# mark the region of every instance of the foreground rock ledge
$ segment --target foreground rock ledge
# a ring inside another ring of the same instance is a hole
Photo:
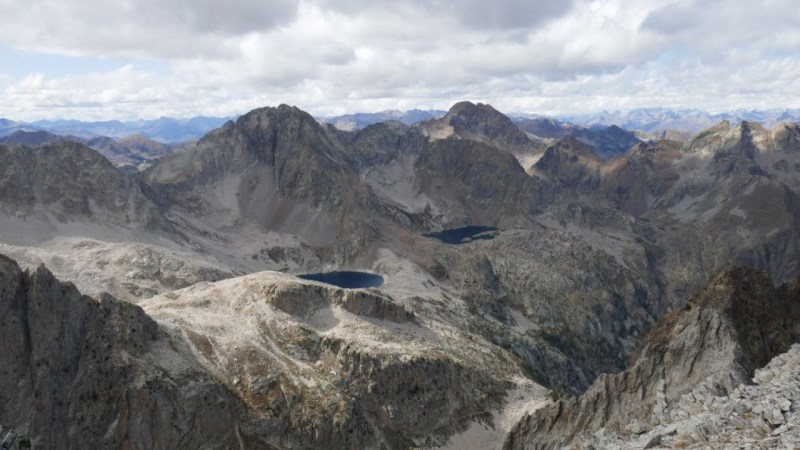
[[[670,424],[696,415],[716,402],[725,403],[728,397],[746,391],[756,368],[763,366],[776,356],[789,350],[792,343],[800,341],[800,279],[775,288],[766,273],[744,268],[735,268],[723,272],[713,279],[680,310],[667,314],[648,335],[630,359],[629,369],[617,374],[600,376],[583,396],[558,401],[524,418],[509,435],[505,444],[506,449],[541,449],[562,447],[589,448],[599,440],[615,447],[657,428],[666,429]],[[761,427],[763,435],[786,423],[779,404],[776,411],[771,407],[760,417],[766,417],[766,425],[758,418],[748,428]],[[684,445],[700,440],[712,441],[712,431],[706,430],[704,438],[697,435]],[[649,443],[651,447],[658,446],[662,439],[657,433]],[[790,397],[799,393],[790,390],[797,384],[786,385]],[[673,428],[665,430],[673,437],[677,431]],[[615,441],[609,437],[617,436],[621,441]]]

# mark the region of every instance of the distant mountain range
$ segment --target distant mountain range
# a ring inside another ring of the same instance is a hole
[[[409,111],[389,110],[373,113],[358,113],[338,116],[317,118],[321,123],[328,123],[343,131],[352,131],[364,128],[369,125],[392,120],[401,122],[406,125],[410,125],[427,120],[442,118],[446,113],[446,111],[436,110],[424,110],[414,109]]]
[[[119,121],[115,120],[107,121],[90,122],[74,120],[43,120],[32,122],[18,122],[6,119],[0,119],[0,137],[9,135],[18,130],[29,131],[44,131],[63,136],[74,136],[79,138],[88,139],[100,136],[119,138],[135,135],[142,135],[154,140],[164,143],[176,143],[199,138],[214,129],[218,128],[235,117],[209,117],[199,116],[188,119],[179,119],[163,117],[155,120]]]
[[[23,129],[17,129],[8,135],[0,137],[0,144],[19,145],[33,147],[37,147],[60,143],[78,143],[97,151],[109,160],[112,164],[129,172],[134,172],[147,168],[159,158],[182,146],[178,145],[168,145],[149,138],[141,134],[135,134],[115,139],[104,136],[93,137],[88,139],[68,134],[62,135],[41,130],[37,131],[27,131]],[[190,145],[195,140],[188,140],[183,145]]]
[[[551,117],[533,113],[511,113],[506,115],[523,130],[538,137],[555,138],[586,132],[579,129],[588,129],[591,133],[613,126],[632,131],[642,131],[648,133],[644,138],[658,138],[682,136],[698,132],[724,120],[734,124],[743,121],[757,122],[770,127],[782,122],[800,122],[800,109],[744,110],[715,114],[693,109],[644,108],[622,112],[618,111],[587,114],[562,115]],[[32,122],[21,122],[0,118],[0,138],[19,130],[29,131],[46,131],[57,135],[78,137],[86,140],[101,136],[119,138],[134,135],[142,135],[159,142],[172,144],[200,138],[230,120],[235,120],[237,116],[221,117],[198,116],[188,119],[179,119],[164,117],[153,120],[121,121],[116,120],[92,122],[73,120],[43,120]],[[355,131],[380,122],[397,121],[409,126],[421,122],[444,117],[447,111],[414,109],[406,111],[395,110],[367,113],[358,113],[316,118],[320,123],[333,125],[337,129],[345,131]],[[665,131],[681,133],[664,134]]]
[[[800,122],[800,109],[743,110],[714,114],[694,109],[643,108],[626,111],[619,111],[584,114],[573,114],[550,116],[532,113],[510,113],[506,115],[523,130],[540,137],[557,138],[573,134],[579,127],[596,131],[601,128],[614,126],[627,130],[662,134],[668,130],[686,133],[695,133],[714,125],[724,120],[734,123],[744,121],[757,122],[770,127],[782,122]],[[395,120],[408,125],[445,116],[446,111],[413,109],[409,111],[390,110],[373,113],[360,113],[330,117],[318,118],[321,122],[330,124],[341,130],[350,131],[362,129],[372,124],[391,120]],[[534,128],[539,132],[533,132],[530,128]]]
[[[800,118],[800,109],[744,110],[740,110],[727,113],[712,114],[701,110],[689,109],[674,110],[662,108],[648,108],[644,109],[636,109],[625,112],[604,112],[592,114],[568,115],[558,117],[559,119],[575,124],[586,126],[602,125],[606,126],[615,125],[628,130],[638,130],[650,132],[659,132],[665,130],[675,130],[695,133],[700,131],[724,120],[734,123],[745,121],[757,122],[770,127],[782,122],[797,122]]]

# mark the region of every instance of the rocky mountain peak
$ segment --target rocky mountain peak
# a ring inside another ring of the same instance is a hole
[[[566,153],[590,159],[599,160],[596,154],[593,152],[591,147],[573,136],[566,136],[547,148],[555,152]]]
[[[594,188],[600,180],[599,169],[602,163],[600,159],[590,147],[572,136],[565,136],[553,145],[548,146],[541,158],[532,166],[531,171],[536,174],[557,182],[560,186],[578,188],[582,193]]]
[[[98,152],[81,144],[68,142],[60,142],[33,148],[17,146],[0,146],[0,210],[11,215],[25,217],[40,209],[54,215],[61,222],[93,218],[118,225],[139,223],[147,227],[165,226],[155,206],[145,197],[136,181],[116,168]]]
[[[391,120],[372,124],[354,132],[346,132],[336,131],[336,135],[339,141],[346,147],[346,151],[351,158],[355,167],[362,172],[373,166],[390,163],[403,155],[418,155],[427,147],[427,139],[420,133],[418,128],[412,128],[399,121]]]
[[[701,132],[691,140],[683,147],[682,152],[688,155],[694,155],[708,161],[707,170],[714,177],[727,177],[738,174],[764,175],[764,170],[757,162],[759,154],[773,150],[772,138],[769,131],[763,128],[760,124],[744,121],[731,128],[727,121],[723,121],[718,124]]]
[[[148,184],[172,204],[210,221],[214,227],[223,227],[253,225],[261,229],[292,233],[315,245],[331,245],[338,233],[349,233],[343,246],[349,248],[355,242],[359,246],[372,237],[372,231],[366,224],[364,217],[371,207],[370,191],[360,180],[352,157],[333,134],[320,125],[312,116],[295,107],[282,105],[253,110],[200,140],[195,147],[166,156],[144,174]]]
[[[239,118],[236,122],[235,129],[248,144],[248,149],[256,153],[261,160],[279,166],[284,162],[291,147],[303,145],[309,145],[311,150],[318,151],[331,156],[335,145],[327,139],[327,135],[321,125],[309,114],[293,106],[283,104],[275,108],[266,107],[254,110]]]
[[[152,139],[142,134],[139,133],[120,138],[116,142],[120,144],[129,148],[129,149],[154,156],[161,156],[165,154],[169,151],[169,147],[162,143]]]
[[[724,139],[725,135],[729,134],[731,128],[728,120],[722,120],[715,125],[705,129],[688,141],[685,147],[685,151],[689,153],[694,153],[705,152],[710,147],[720,147]]]
[[[474,103],[470,101],[462,101],[454,104],[448,111],[446,115],[451,117],[461,115],[474,115],[478,114],[497,115],[503,115],[490,105],[481,103]]]
[[[516,124],[520,129],[537,137],[549,139],[559,139],[572,132],[577,128],[573,125],[568,123],[563,123],[555,119],[546,117],[537,117],[539,118],[527,119],[522,120]]]
[[[17,130],[7,136],[0,138],[0,143],[33,146],[38,146],[60,142],[82,142],[81,139],[74,136],[65,136],[57,135],[43,130],[35,131]]]
[[[800,124],[793,122],[784,122],[778,124],[773,128],[771,133],[773,142],[777,150],[787,152],[800,152]]]
[[[529,141],[528,137],[507,117],[488,104],[465,102],[460,102],[453,106],[444,118],[454,129],[457,134],[465,133],[469,135],[484,136],[490,140],[497,140],[508,145],[526,145]]]
[[[288,161],[303,154],[324,160],[342,161],[345,157],[328,135],[324,128],[309,114],[295,107],[283,104],[277,107],[267,107],[256,109],[202,138],[194,148],[181,154],[172,155],[150,170],[147,178],[152,182],[174,182],[183,180],[207,184],[215,182],[227,173],[238,173],[257,162],[268,164],[280,171]]]
[[[743,121],[734,129],[740,135],[742,140],[748,141],[759,148],[761,150],[765,150],[772,147],[772,140],[771,131],[767,129],[757,122]]]
[[[521,160],[538,151],[538,146],[507,117],[489,105],[479,103],[461,102],[454,105],[444,117],[423,122],[415,126],[432,141],[443,139],[465,139],[483,142],[512,153]]]
[[[742,121],[734,127],[731,127],[729,121],[725,120],[701,132],[687,143],[686,150],[690,152],[698,152],[712,154],[716,153],[721,150],[727,151],[737,146],[749,151],[755,148],[765,150],[771,147],[771,140],[770,132],[757,122]]]

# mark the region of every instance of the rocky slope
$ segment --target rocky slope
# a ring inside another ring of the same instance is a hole
[[[576,125],[551,118],[543,117],[523,119],[516,122],[517,127],[522,131],[543,139],[560,139],[571,134],[577,127]]]
[[[416,156],[424,153],[427,148],[427,140],[424,135],[415,129],[396,121],[389,121],[370,125],[354,133],[348,133],[332,130],[335,136],[351,156],[351,160],[360,174],[373,167],[386,165],[404,156]]]
[[[444,229],[464,224],[496,225],[501,223],[510,224],[524,221],[551,201],[547,187],[537,179],[529,177],[513,155],[483,143],[472,141],[441,140],[432,144],[426,153],[417,160],[415,166],[415,186],[446,213],[441,223]]]
[[[376,235],[363,215],[372,208],[372,197],[352,167],[349,156],[310,115],[295,108],[284,105],[277,108],[266,108],[253,111],[207,135],[193,148],[169,155],[144,174],[145,180],[160,197],[162,205],[185,226],[200,231],[207,226],[215,233],[224,233],[232,228],[239,235],[249,226],[263,233],[275,231],[296,236],[313,246],[333,254],[332,258],[346,258],[364,247]]]
[[[99,301],[81,295],[72,285],[59,282],[43,267],[23,273],[14,262],[2,256],[0,260],[0,308],[4,319],[0,325],[0,335],[9,348],[2,355],[0,422],[32,438],[36,448],[85,445],[95,448],[404,448],[442,444],[474,420],[491,423],[491,412],[501,409],[511,388],[519,395],[541,398],[543,391],[524,378],[511,356],[454,328],[459,320],[471,320],[462,307],[446,306],[438,288],[409,296],[405,283],[389,284],[386,290],[343,290],[268,271],[212,284],[205,283],[140,302],[143,309],[104,294]],[[447,314],[436,313],[436,304],[446,307]]]
[[[44,131],[33,131],[17,130],[7,136],[0,138],[0,144],[17,145],[38,146],[63,142],[74,142],[81,143],[84,141],[77,137],[68,135],[66,136],[58,135]]]
[[[702,386],[680,398],[681,408],[671,421],[657,426],[645,433],[623,437],[613,436],[594,438],[591,444],[595,447],[629,449],[652,448],[707,448],[730,449],[753,448],[796,448],[800,443],[800,432],[798,428],[798,403],[800,399],[800,381],[797,376],[800,366],[800,345],[794,344],[789,351],[774,358],[767,366],[756,371],[751,383],[740,385],[728,395],[720,395]]]
[[[87,146],[96,150],[99,152],[115,165],[119,167],[126,166],[133,172],[145,169],[155,163],[158,159],[172,151],[171,147],[138,134],[115,139],[102,136],[92,138],[86,141]]]
[[[15,226],[10,224],[6,229],[9,234],[31,235],[28,239],[42,239],[46,236],[58,235],[60,225],[72,222],[89,222],[106,226],[123,226],[129,229],[152,230],[164,233],[170,233],[170,226],[136,180],[122,173],[100,154],[80,144],[64,142],[32,148],[19,146],[0,146],[0,210],[3,216],[0,220],[13,223],[16,219],[40,222],[40,226]]]
[[[547,118],[525,119],[515,124],[522,130],[537,138],[548,140],[563,138],[567,136],[571,136],[586,145],[592,148],[595,153],[602,158],[609,158],[624,153],[633,146],[642,142],[636,133],[621,128],[615,125],[606,127],[602,126],[584,127]]]
[[[239,273],[232,270],[211,257],[184,250],[166,248],[162,246],[127,242],[110,242],[84,237],[61,237],[33,245],[16,245],[0,243],[0,252],[14,259],[24,268],[34,269],[43,264],[61,279],[70,280],[84,293],[96,297],[106,292],[122,300],[135,302],[140,299],[186,287],[205,281],[216,281],[235,276]]]
[[[800,339],[800,280],[774,288],[767,274],[749,269],[738,268],[723,272],[712,280],[680,310],[671,312],[661,319],[632,356],[627,370],[618,374],[600,376],[588,391],[578,398],[560,400],[523,419],[507,439],[506,448],[554,448],[583,442],[597,432],[628,437],[642,434],[658,426],[702,412],[702,406],[687,399],[698,400],[694,393],[704,392],[701,398],[726,397],[752,377],[755,369],[761,367]],[[785,423],[781,416],[778,425]]]
[[[375,124],[393,121],[399,122],[409,126],[422,121],[441,117],[447,112],[435,110],[423,110],[415,109],[406,111],[390,110],[374,113],[358,113],[322,118],[321,122],[330,124],[340,130],[347,131],[357,131]]]
[[[674,167],[675,162],[682,157],[681,144],[676,141],[663,140],[656,143],[644,143],[634,146],[627,152],[611,161],[603,167],[603,177],[599,188],[602,197],[606,199],[614,208],[639,218],[649,211],[654,199],[662,197],[681,176]]]
[[[598,155],[588,146],[574,138],[570,136],[562,139],[547,147],[543,155],[528,171],[544,178],[551,182],[562,197],[578,196],[594,190],[600,182],[602,161]]]
[[[19,145],[34,147],[52,144],[69,142],[82,144],[97,151],[109,160],[114,165],[118,167],[130,167],[130,171],[134,172],[152,165],[157,159],[172,151],[169,146],[152,140],[141,135],[133,135],[115,140],[105,136],[99,136],[88,138],[82,138],[70,135],[60,135],[41,130],[37,131],[30,131],[18,130],[9,135],[0,138],[0,144]]]
[[[480,103],[461,102],[454,105],[444,117],[423,122],[416,125],[430,140],[449,139],[462,139],[476,141],[488,144],[509,152],[519,159],[521,165],[527,166],[535,160],[541,153],[539,142],[533,140],[507,117],[496,110],[492,106]]]
[[[681,148],[681,158],[675,160],[672,169],[678,176],[661,196],[653,198],[645,215],[651,223],[661,224],[652,236],[665,251],[662,261],[667,282],[676,293],[676,297],[685,296],[699,287],[697,274],[707,277],[721,266],[732,263],[766,269],[777,282],[787,281],[800,273],[796,256],[799,243],[797,237],[800,200],[794,190],[761,161],[775,152],[763,128],[745,122],[733,128],[724,122],[701,133]]]
[[[22,272],[13,261],[0,256],[0,310],[3,318],[0,328],[4,348],[0,356],[4,368],[0,381],[3,402],[0,408],[0,423],[12,427],[31,438],[34,448],[55,448],[85,446],[97,448],[212,448],[243,445],[236,418],[241,405],[234,395],[214,382],[189,355],[180,351],[181,343],[170,340],[140,308],[106,295],[97,300],[83,296],[72,285],[59,282],[44,267],[32,272]]]

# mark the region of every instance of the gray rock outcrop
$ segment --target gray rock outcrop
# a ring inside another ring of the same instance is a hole
[[[681,407],[681,400],[684,395],[701,387],[717,397],[728,395],[751,378],[756,368],[764,366],[773,357],[788,350],[792,343],[800,340],[800,280],[775,288],[766,273],[738,267],[724,272],[712,280],[680,310],[671,312],[661,319],[632,356],[628,370],[612,375],[601,375],[581,397],[560,400],[524,418],[507,438],[506,448],[556,448],[582,442],[581,436],[601,430],[621,436],[638,435],[687,414]]]
[[[0,256],[0,339],[4,345],[0,357],[0,423],[30,437],[35,448],[215,449],[220,448],[403,448],[436,445],[501,405],[514,377],[521,377],[509,356],[490,351],[487,343],[470,348],[462,337],[439,338],[437,328],[424,328],[412,322],[413,315],[385,295],[367,291],[338,289],[270,272],[213,283],[203,283],[142,302],[144,309],[105,294],[98,300],[80,294],[72,284],[59,282],[44,266],[25,273],[11,260]]]
[[[164,342],[157,324],[138,307],[103,295],[99,301],[81,295],[71,284],[58,282],[43,266],[33,272],[22,272],[13,261],[0,255],[0,340],[3,344],[0,383],[0,423],[13,427],[31,438],[35,448],[71,448],[82,446],[93,448],[214,448],[238,445],[236,417],[239,403],[229,392],[171,350],[160,345]],[[162,356],[183,367],[170,376],[152,360]]]

